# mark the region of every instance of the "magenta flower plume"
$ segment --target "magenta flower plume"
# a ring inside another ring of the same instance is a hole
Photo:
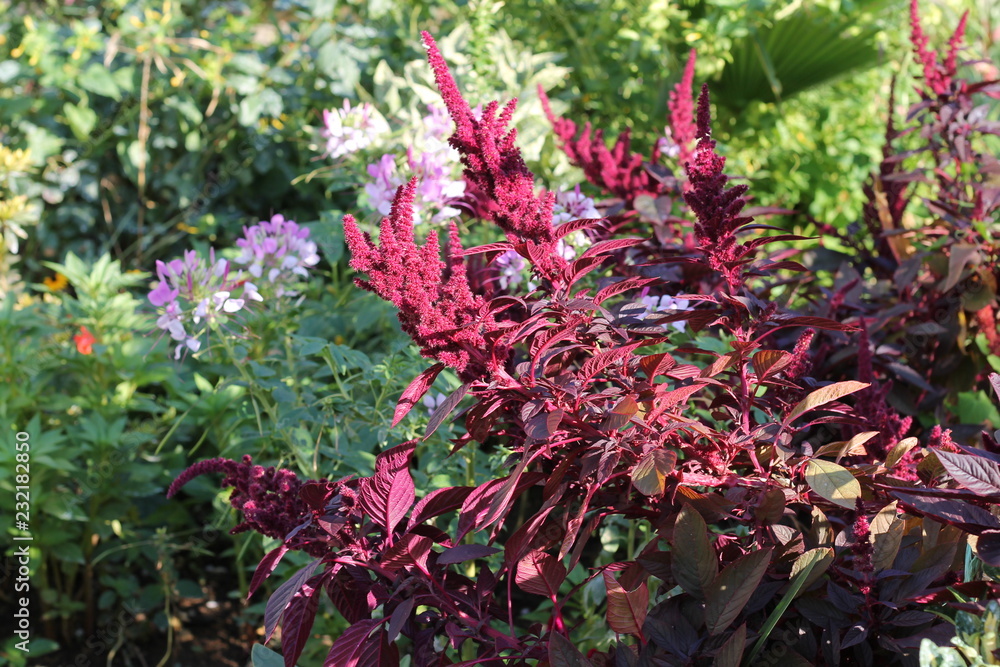
[[[948,50],[943,64],[938,62],[938,55],[936,51],[928,48],[928,38],[922,29],[918,9],[918,0],[911,0],[910,11],[911,34],[910,38],[917,58],[921,63],[923,67],[925,86],[936,96],[946,95],[950,92],[953,78],[957,69],[957,53],[962,43],[967,25],[968,11],[963,14],[956,29],[948,43]]]
[[[452,225],[443,262],[437,232],[432,232],[422,247],[416,244],[413,233],[413,203],[418,179],[411,179],[407,185],[400,187],[394,199],[391,212],[381,223],[378,246],[359,229],[353,216],[347,215],[344,220],[346,242],[352,254],[351,267],[368,275],[368,280],[356,279],[358,286],[375,293],[396,306],[402,329],[421,347],[423,355],[440,361],[456,369],[463,378],[471,379],[485,372],[484,366],[473,361],[481,358],[485,345],[484,332],[494,329],[493,319],[481,319],[479,314],[484,303],[482,297],[472,295],[462,257],[457,227]]]
[[[682,77],[670,93],[668,104],[671,134],[679,149],[679,159],[681,164],[685,164],[692,158],[692,146],[696,138],[697,130],[694,117],[694,108],[692,91],[696,53],[695,49],[691,49]]]
[[[493,221],[508,234],[513,235],[519,240],[545,243],[553,239],[552,211],[554,198],[550,193],[534,194],[534,179],[515,144],[516,130],[507,128],[517,103],[514,98],[500,110],[497,101],[486,105],[479,120],[475,118],[470,107],[461,94],[435,42],[429,33],[423,31],[422,36],[441,96],[457,128],[449,142],[460,153],[466,177],[481,189],[496,204],[491,209]]]
[[[650,174],[646,167],[646,160],[642,155],[631,152],[630,130],[625,130],[610,149],[605,144],[603,132],[599,130],[593,133],[590,123],[586,124],[581,134],[577,138],[577,126],[573,121],[555,116],[545,93],[540,86],[538,90],[543,107],[563,150],[573,164],[583,170],[588,182],[619,197],[631,207],[635,198],[641,195],[657,196],[663,192],[663,185]]]
[[[710,103],[707,85],[703,85],[698,103],[697,124],[698,143],[693,160],[686,165],[691,188],[684,193],[685,201],[696,216],[695,234],[711,268],[723,273],[730,287],[734,288],[742,281],[738,269],[747,251],[736,242],[735,233],[738,228],[752,221],[751,217],[739,216],[746,203],[744,195],[749,188],[744,184],[727,188],[728,179],[724,174],[725,159],[715,152],[716,142],[711,138],[710,119]]]

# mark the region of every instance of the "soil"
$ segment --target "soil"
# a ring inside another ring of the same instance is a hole
[[[111,622],[104,630],[98,630],[88,642],[81,642],[79,646],[64,648],[29,660],[32,667],[156,667],[162,663],[162,667],[248,667],[250,663],[250,649],[254,643],[262,641],[262,631],[248,625],[240,620],[241,602],[232,600],[213,602],[207,599],[183,599],[176,613],[178,622],[172,640],[173,647],[169,657],[164,663],[164,657],[168,650],[168,635],[157,628],[145,614],[140,613],[122,623]],[[125,640],[115,647],[121,627],[126,627]]]

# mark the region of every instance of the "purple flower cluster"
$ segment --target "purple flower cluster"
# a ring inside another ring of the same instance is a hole
[[[452,205],[465,194],[466,185],[460,174],[459,154],[446,142],[451,130],[451,122],[445,110],[429,105],[429,114],[423,118],[422,133],[415,141],[415,146],[407,149],[407,161],[409,169],[419,180],[413,205],[416,224],[423,222],[438,223],[458,215],[460,211]],[[364,186],[371,207],[384,217],[389,214],[393,197],[404,179],[396,172],[395,154],[384,154],[378,162],[368,165],[367,170],[372,180]]]
[[[246,270],[254,280],[258,280],[268,297],[294,296],[291,286],[308,276],[308,269],[319,262],[316,243],[308,240],[309,230],[277,213],[269,220],[244,229],[244,236],[236,241],[236,246],[242,249],[242,253],[234,260],[239,264],[249,264]]]
[[[555,204],[553,208],[553,224],[556,225],[580,219],[601,218],[593,200],[581,193],[579,184],[573,190],[560,192],[556,194]],[[556,251],[565,261],[572,261],[576,256],[577,252],[591,245],[590,239],[580,230],[567,235],[558,241]]]
[[[374,138],[389,132],[389,127],[384,118],[368,102],[352,108],[348,100],[344,100],[342,109],[327,110],[323,111],[323,126],[321,135],[326,142],[325,156],[334,159],[359,151],[371,145]]]
[[[175,259],[169,262],[156,261],[156,272],[159,279],[148,298],[152,305],[162,309],[156,323],[158,328],[162,330],[178,343],[175,350],[175,360],[186,350],[197,352],[201,347],[201,334],[214,325],[223,321],[226,315],[241,311],[248,301],[262,301],[262,297],[253,283],[241,280],[231,272],[231,266],[228,260],[215,258],[215,251],[211,248],[208,259],[199,256],[195,250],[186,251],[183,259]]]
[[[149,302],[159,310],[156,326],[177,343],[173,357],[178,358],[186,351],[197,352],[202,348],[202,336],[208,331],[226,323],[228,316],[244,310],[249,302],[294,295],[290,288],[308,274],[308,269],[319,261],[316,244],[308,240],[309,230],[277,214],[272,219],[244,229],[244,236],[235,243],[243,252],[235,261],[241,264],[249,264],[249,268],[236,270],[228,259],[216,258],[214,247],[210,249],[206,259],[193,250],[185,251],[183,258],[165,262],[156,260],[157,281],[148,295]]]
[[[644,317],[648,316],[654,313],[667,313],[683,311],[687,310],[690,304],[689,300],[681,298],[676,298],[669,295],[655,296],[643,295],[639,300],[645,307]],[[685,321],[671,322],[670,325],[679,332],[685,331]]]

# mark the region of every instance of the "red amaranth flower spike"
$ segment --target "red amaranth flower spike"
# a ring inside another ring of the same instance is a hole
[[[204,474],[221,473],[225,475],[220,488],[233,487],[230,504],[243,514],[243,521],[231,530],[231,535],[251,530],[276,539],[285,540],[311,517],[311,511],[299,494],[303,483],[290,470],[254,465],[250,456],[245,454],[241,462],[223,458],[216,458],[196,463],[183,472],[169,487],[166,497],[171,498],[186,484],[194,478]],[[321,556],[329,550],[323,531],[317,526],[310,525],[296,532],[294,542],[289,548],[300,548],[314,556]]]
[[[925,86],[936,96],[948,95],[952,86],[952,82],[957,70],[957,52],[961,47],[967,25],[968,11],[963,14],[956,29],[948,43],[948,50],[943,64],[938,62],[938,53],[934,50],[928,48],[928,38],[922,28],[918,8],[918,0],[911,0],[910,11],[911,34],[910,39],[917,58],[921,63],[923,67]]]
[[[455,368],[464,379],[479,377],[486,371],[483,365],[472,360],[481,358],[485,343],[483,333],[494,328],[492,319],[480,320],[479,313],[484,301],[472,293],[460,255],[461,251],[457,228],[452,227],[445,261],[441,260],[437,233],[432,231],[423,247],[416,245],[413,230],[412,204],[417,181],[413,179],[397,191],[390,215],[381,222],[378,246],[359,229],[353,216],[344,216],[345,239],[352,256],[350,267],[368,275],[368,279],[355,279],[358,286],[375,293],[396,307],[401,327],[422,349],[422,354]]]
[[[544,90],[539,86],[538,90],[544,110],[564,151],[572,163],[582,169],[588,181],[622,199],[630,208],[635,198],[641,195],[657,196],[663,192],[663,185],[646,170],[644,156],[631,152],[630,131],[626,129],[618,138],[611,149],[607,148],[602,130],[593,133],[589,121],[578,138],[577,127],[573,121],[555,116]]]
[[[679,160],[682,165],[687,163],[692,158],[692,146],[696,138],[697,129],[694,118],[694,108],[692,91],[696,56],[696,49],[691,49],[681,80],[675,86],[669,95],[668,105],[671,131],[674,139],[680,150]]]
[[[461,155],[466,177],[477,185],[495,204],[491,211],[494,222],[517,240],[545,243],[553,239],[552,213],[554,198],[551,193],[534,194],[534,179],[515,144],[516,130],[508,128],[517,100],[510,100],[498,114],[499,104],[493,101],[484,108],[480,119],[476,120],[468,104],[462,96],[434,40],[429,33],[423,31],[422,36],[441,96],[456,124],[456,130],[449,142]]]
[[[744,196],[748,189],[748,185],[742,184],[727,188],[728,177],[724,175],[725,158],[715,152],[716,143],[711,137],[710,101],[707,83],[702,88],[698,103],[697,124],[698,143],[693,160],[685,164],[691,187],[684,194],[684,199],[697,218],[695,234],[710,266],[724,275],[731,288],[738,286],[742,280],[738,268],[746,250],[736,242],[735,232],[738,228],[752,221],[751,217],[739,216],[746,203]]]

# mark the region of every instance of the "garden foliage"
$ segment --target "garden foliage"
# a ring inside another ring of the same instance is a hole
[[[171,485],[170,496],[199,474],[220,473],[243,520],[235,530],[253,530],[282,541],[262,559],[249,586],[251,595],[292,550],[313,558],[280,586],[266,603],[266,637],[280,627],[285,666],[296,664],[324,596],[351,625],[329,648],[326,666],[398,664],[405,653],[413,665],[547,662],[553,665],[738,665],[781,655],[797,664],[902,664],[927,639],[946,644],[956,628],[931,610],[982,611],[976,600],[1000,595],[998,584],[972,576],[970,557],[1000,567],[1000,444],[987,432],[976,448],[937,425],[918,423],[898,405],[939,402],[954,388],[935,373],[943,359],[978,365],[963,387],[1000,391],[1000,381],[973,352],[976,335],[995,342],[996,239],[990,228],[998,201],[988,143],[1000,130],[980,101],[1000,84],[962,79],[957,61],[965,18],[942,55],[928,48],[913,1],[912,40],[923,70],[918,102],[901,130],[890,120],[884,163],[864,189],[869,202],[855,243],[857,260],[829,281],[793,259],[800,238],[755,221],[744,184],[730,185],[714,139],[708,86],[692,101],[690,67],[670,101],[673,145],[656,146],[650,160],[631,154],[627,135],[607,150],[602,136],[550,115],[567,154],[612,198],[597,217],[555,222],[556,194],[539,188],[518,149],[510,123],[517,102],[469,107],[430,34],[423,34],[438,89],[456,128],[449,143],[461,155],[469,207],[504,233],[502,241],[465,249],[456,223],[420,242],[414,234],[415,179],[398,188],[376,242],[348,215],[343,226],[359,285],[397,307],[401,326],[432,364],[401,394],[394,424],[419,403],[446,368],[463,383],[435,409],[424,438],[449,419],[465,420],[451,451],[498,448],[507,458],[487,481],[426,491],[414,484],[416,439],[382,451],[370,476],[303,480],[290,471],[217,457],[195,464]],[[600,588],[609,639],[582,645],[576,635],[593,587]],[[606,563],[594,560],[595,535],[617,521],[641,535]],[[501,256],[530,266],[531,283],[501,282]],[[559,242],[580,232],[588,241],[571,254]]]

